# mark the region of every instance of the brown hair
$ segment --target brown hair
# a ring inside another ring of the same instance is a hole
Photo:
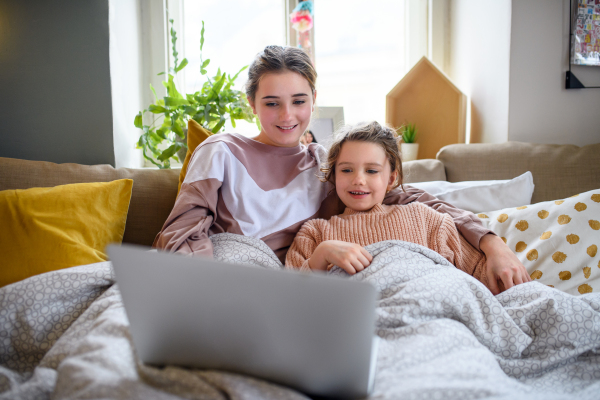
[[[257,89],[261,78],[268,73],[279,73],[287,71],[296,72],[305,78],[308,82],[311,88],[313,97],[314,98],[317,75],[316,71],[309,57],[303,50],[293,47],[286,47],[274,45],[270,45],[257,55],[251,64],[248,73],[248,80],[246,84],[246,93],[247,97],[250,101],[254,102]]]
[[[374,143],[380,145],[385,152],[391,167],[391,172],[397,171],[396,180],[391,189],[394,189],[400,186],[404,192],[402,184],[403,178],[402,163],[399,145],[400,138],[393,128],[381,125],[375,121],[373,122],[354,125],[348,125],[341,128],[334,135],[335,139],[329,150],[327,160],[320,170],[325,175],[320,179],[324,182],[329,182],[335,186],[335,166],[340,154],[343,144],[347,142],[365,142]]]

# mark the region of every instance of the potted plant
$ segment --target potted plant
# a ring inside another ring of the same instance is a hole
[[[208,76],[200,91],[190,94],[183,95],[177,90],[174,79],[176,74],[180,72],[188,65],[186,57],[179,63],[176,48],[177,35],[172,25],[170,32],[174,63],[167,73],[162,71],[159,75],[166,74],[167,78],[163,83],[167,91],[167,95],[160,100],[151,84],[150,86],[156,101],[146,109],[138,113],[134,120],[134,125],[143,131],[135,147],[142,149],[144,158],[148,160],[161,169],[170,168],[172,159],[179,162],[184,160],[187,149],[187,142],[186,137],[188,120],[193,119],[206,129],[213,134],[220,133],[228,119],[235,128],[235,120],[256,121],[244,92],[233,89],[234,84],[240,73],[249,66],[245,66],[232,77],[219,69],[212,79]],[[206,67],[211,63],[209,59],[203,60],[202,51],[204,40],[204,20],[201,29],[200,49],[201,75],[207,75]],[[148,126],[143,123],[144,116],[147,112],[152,114],[152,121]]]
[[[415,143],[416,139],[417,129],[415,124],[405,124],[396,130],[402,139],[401,148],[402,161],[412,161],[417,159],[418,153],[418,148],[419,144]]]

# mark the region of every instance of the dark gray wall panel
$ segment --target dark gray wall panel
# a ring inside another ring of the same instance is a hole
[[[0,156],[33,160],[89,164],[114,163],[109,51],[108,0],[0,0]]]

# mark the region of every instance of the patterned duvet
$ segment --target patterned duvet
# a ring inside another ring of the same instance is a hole
[[[371,399],[479,399],[483,398],[532,399],[600,399],[600,293],[575,297],[534,282],[517,286],[495,297],[478,281],[455,268],[435,252],[414,244],[397,241],[386,241],[367,246],[375,260],[365,271],[349,278],[337,266],[329,272],[345,279],[368,281],[381,292],[377,310],[376,334],[380,337],[375,387]],[[127,319],[109,262],[57,271],[33,277],[0,289],[0,399],[89,398],[138,399],[307,399],[300,393],[259,379],[218,371],[192,370],[175,367],[155,368],[138,363],[130,337]],[[216,259],[277,269],[282,266],[270,249],[261,241],[231,234],[212,236]]]

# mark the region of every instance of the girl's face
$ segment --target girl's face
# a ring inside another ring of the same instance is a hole
[[[342,146],[338,159],[335,165],[335,173],[336,191],[339,197],[346,206],[356,211],[367,211],[377,204],[381,204],[388,190],[393,186],[397,175],[396,171],[392,172],[390,163],[383,148],[376,143],[364,142],[346,142]]]
[[[261,77],[254,100],[249,102],[255,115],[260,119],[261,132],[254,140],[270,145],[281,147],[293,147],[299,145],[302,134],[307,130],[314,107],[314,98],[308,81],[298,73],[289,71],[278,73],[268,73]]]

